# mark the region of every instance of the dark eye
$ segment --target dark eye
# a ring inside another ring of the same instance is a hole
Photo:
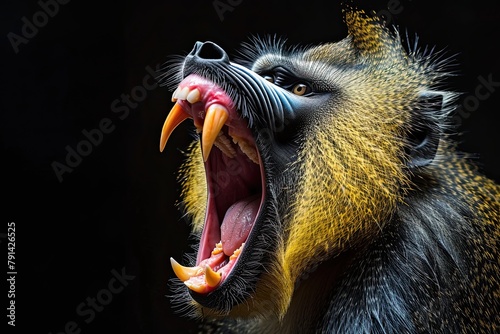
[[[296,95],[300,96],[304,96],[313,93],[313,89],[304,79],[297,77],[294,73],[287,69],[283,67],[277,67],[269,71],[261,73],[262,78],[273,84],[278,86],[291,92]]]
[[[300,96],[305,95],[311,92],[311,88],[307,85],[302,83],[298,83],[293,86],[291,90],[292,92],[293,93]]]

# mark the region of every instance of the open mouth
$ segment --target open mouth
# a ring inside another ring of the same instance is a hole
[[[160,142],[160,152],[164,149],[169,136],[180,123],[189,118],[193,120],[197,131],[201,136],[201,146],[207,182],[208,197],[204,225],[195,266],[186,268],[171,258],[171,264],[176,275],[191,290],[201,294],[206,294],[215,290],[225,282],[237,264],[241,254],[247,251],[248,245],[247,241],[258,217],[264,198],[264,174],[259,152],[247,121],[241,117],[233,102],[223,89],[211,81],[192,73],[181,82],[172,97],[172,101],[176,102],[168,116],[163,127]]]

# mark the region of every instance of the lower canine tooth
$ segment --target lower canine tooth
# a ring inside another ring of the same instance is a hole
[[[178,278],[182,281],[186,281],[192,277],[195,276],[199,275],[203,272],[203,268],[199,267],[185,267],[181,265],[176,261],[172,258],[170,258],[171,264],[174,272]]]
[[[207,265],[205,271],[205,277],[207,284],[211,287],[215,287],[220,283],[221,279],[221,274],[218,273],[214,271]]]

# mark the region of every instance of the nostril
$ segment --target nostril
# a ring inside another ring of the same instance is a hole
[[[189,57],[196,61],[211,61],[229,63],[229,59],[225,51],[215,43],[207,41],[203,43],[197,41],[192,51],[190,52]]]
[[[199,58],[210,60],[221,60],[224,58],[225,54],[224,50],[214,43],[210,42],[204,42],[198,50],[197,54]]]

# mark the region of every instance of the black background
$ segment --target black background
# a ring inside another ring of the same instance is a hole
[[[123,113],[113,113],[112,102],[141,85],[148,74],[146,66],[154,68],[176,54],[185,55],[197,40],[213,40],[230,54],[251,35],[275,34],[287,37],[290,43],[314,43],[340,40],[346,33],[338,3],[311,0],[302,2],[233,0],[232,10],[224,12],[222,21],[210,1],[173,2],[152,0],[112,2],[71,1],[60,8],[27,44],[21,44],[16,55],[7,37],[10,32],[21,35],[24,16],[30,20],[42,7],[35,1],[10,1],[1,4],[1,27],[2,49],[0,67],[2,170],[2,217],[0,233],[6,233],[8,221],[16,222],[16,332],[29,329],[34,333],[62,333],[67,322],[75,321],[82,333],[187,333],[194,327],[191,321],[174,314],[168,299],[168,280],[174,276],[168,261],[170,256],[182,261],[182,254],[188,251],[188,225],[174,206],[179,190],[174,174],[183,160],[182,151],[192,139],[186,134],[189,124],[183,124],[172,136],[164,152],[160,154],[158,144],[162,124],[171,106],[169,91],[163,87],[148,91],[146,97],[122,119]],[[456,56],[460,75],[449,80],[452,89],[464,93],[462,100],[476,90],[479,75],[500,82],[499,34],[500,11],[485,1],[420,1],[400,0],[399,14],[390,17],[391,21],[412,34],[418,33],[422,45],[434,45]],[[462,150],[478,154],[478,161],[488,176],[500,181],[500,169],[497,124],[500,92],[499,88],[488,99],[481,101],[478,109],[462,120]],[[60,183],[51,165],[54,161],[65,163],[68,145],[74,149],[85,138],[82,131],[96,129],[103,118],[109,118],[114,127],[71,172],[64,174]],[[107,287],[112,277],[111,269],[122,271],[136,277],[88,323],[76,310],[77,306]],[[383,10],[391,1],[370,1],[368,9]],[[1,238],[3,264],[7,262],[6,238]],[[2,308],[6,314],[7,301],[3,298]],[[0,294],[7,296],[7,286]]]

